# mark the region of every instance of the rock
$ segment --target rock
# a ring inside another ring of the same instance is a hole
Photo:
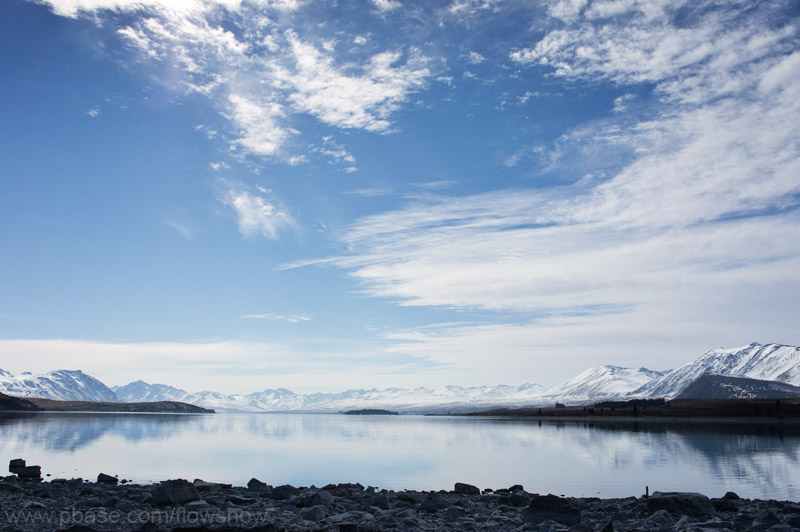
[[[151,492],[151,497],[155,505],[182,504],[193,501],[200,500],[199,492],[195,486],[184,479],[176,479],[163,482],[153,488]]]
[[[97,483],[117,484],[118,482],[118,478],[112,476],[104,473],[100,473],[97,478]]]
[[[266,491],[269,487],[267,484],[255,478],[251,478],[247,484],[247,488],[254,491]]]
[[[722,498],[724,499],[731,500],[738,500],[740,499],[739,495],[734,492],[730,491],[727,491]]]
[[[524,489],[522,485],[516,484],[508,488],[509,493],[510,492],[519,491],[524,491]]]
[[[730,499],[722,498],[720,499],[711,499],[711,502],[717,512],[737,512],[739,507],[737,499]]]
[[[454,493],[458,494],[467,495],[480,495],[480,489],[475,486],[468,484],[464,483],[460,483],[456,482],[454,488]]]
[[[326,511],[324,507],[320,505],[316,505],[318,506],[314,506],[300,510],[300,514],[305,520],[312,521],[319,521],[325,517]]]
[[[23,459],[12,459],[9,463],[9,472],[16,474],[21,470],[26,467],[26,461]]]
[[[420,504],[420,509],[432,513],[440,511],[453,505],[450,501],[440,494],[434,493],[428,493]]]
[[[773,510],[768,510],[770,511],[761,512],[757,514],[751,525],[754,528],[769,528],[782,522],[780,518]]]
[[[26,466],[21,468],[17,468],[16,472],[17,476],[21,479],[30,480],[41,480],[41,467],[37,465],[32,466]]]
[[[529,506],[532,499],[530,494],[523,491],[516,491],[508,497],[510,504],[515,507],[524,507]]]
[[[686,492],[660,492],[656,491],[647,500],[647,507],[652,513],[662,509],[672,513],[695,516],[716,514],[716,510],[707,496],[698,493]]]
[[[562,524],[570,526],[581,522],[581,510],[577,505],[568,499],[549,494],[544,496],[533,496],[529,506],[524,512],[523,517],[526,522],[533,523],[541,523],[546,520],[550,520]]]
[[[666,526],[671,525],[673,521],[668,511],[666,510],[659,510],[652,514],[646,521],[647,524],[657,526]]]
[[[305,507],[322,506],[326,508],[330,507],[334,504],[335,498],[326,490],[321,490],[304,496],[302,500],[302,505]]]
[[[271,493],[272,498],[280,500],[284,500],[288,499],[293,496],[297,495],[300,491],[295,487],[288,484],[274,487]]]

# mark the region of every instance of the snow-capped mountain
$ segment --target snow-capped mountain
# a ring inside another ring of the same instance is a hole
[[[764,345],[753,343],[747,346],[731,349],[716,349],[706,352],[703,356],[651,381],[630,393],[630,397],[656,397],[673,398],[699,377],[707,373],[764,380],[778,381],[800,386],[800,348],[792,346],[773,344]]]
[[[675,399],[727,399],[766,398],[795,398],[800,397],[800,387],[795,386],[781,382],[711,374],[703,374],[690,384],[678,395]]]
[[[340,393],[299,394],[283,388],[266,390],[247,394],[235,394],[229,395],[208,391],[189,394],[182,390],[161,384],[147,384],[143,380],[113,389],[123,401],[151,401],[176,400],[220,411],[237,412],[278,412],[283,411],[334,412],[365,408],[387,409],[410,413],[417,412],[473,410],[483,406],[510,405],[530,405],[539,400],[544,387],[534,384],[526,384],[518,387],[510,386],[487,386],[475,387],[443,386],[435,388],[424,388],[404,389],[400,388],[348,390]]]
[[[112,386],[111,388],[121,402],[126,402],[184,401],[183,398],[189,395],[186,391],[163,384],[151,384],[139,380],[123,386]]]
[[[100,381],[78,370],[59,370],[39,375],[24,373],[16,375],[0,370],[0,392],[17,397],[31,397],[71,401],[119,402],[118,398],[113,391]]]
[[[568,404],[581,403],[621,397],[641,387],[654,379],[661,377],[666,373],[642,368],[626,368],[609,365],[592,368],[566,381],[547,390],[544,394],[545,398]]]
[[[140,402],[159,401],[180,401],[222,412],[335,412],[367,408],[393,410],[405,413],[462,412],[500,407],[545,406],[558,402],[569,404],[585,404],[600,400],[646,397],[674,398],[703,374],[715,374],[800,385],[800,348],[775,344],[763,345],[755,344],[735,349],[717,349],[708,352],[696,360],[670,372],[660,372],[642,368],[623,368],[615,366],[601,366],[590,369],[548,390],[537,384],[464,387],[456,386],[348,390],[340,393],[299,394],[283,388],[271,389],[245,394],[226,394],[210,391],[192,393],[164,384],[150,384],[140,380],[111,389],[83,372],[61,370],[41,375],[22,374],[15,376],[0,369],[0,392],[19,397],[38,397],[65,400]]]

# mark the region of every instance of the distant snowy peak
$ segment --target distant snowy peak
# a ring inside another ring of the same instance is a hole
[[[79,370],[58,370],[39,375],[24,373],[17,375],[13,375],[7,372],[0,373],[0,392],[17,397],[32,397],[71,401],[119,402],[118,398],[114,392],[103,383]]]
[[[649,382],[664,375],[666,373],[642,368],[626,368],[609,365],[605,365],[589,369],[573,378],[549,389],[544,393],[545,397],[564,402],[578,402],[621,397],[639,388]]]
[[[338,393],[298,394],[284,388],[272,389],[246,394],[225,394],[209,391],[205,391],[189,394],[180,389],[138,381],[114,389],[124,401],[146,401],[178,400],[218,411],[237,412],[335,412],[363,408],[380,408],[405,412],[464,411],[486,406],[505,405],[530,405],[540,400],[543,388],[536,384],[525,384],[519,387],[503,385],[495,386],[465,387],[448,385],[435,388],[416,388],[412,389],[390,388],[382,390],[374,389],[353,389]]]
[[[704,373],[782,382],[794,385],[800,385],[800,347],[775,344],[762,345],[755,342],[744,347],[729,349],[715,349],[707,352],[699,358],[682,366],[667,374],[648,383],[629,394],[638,397],[660,397],[671,398],[677,396],[690,384]]]
[[[114,386],[111,388],[120,400],[124,402],[144,402],[167,401],[182,401],[189,394],[185,391],[174,387],[162,384],[151,384],[139,380],[123,386]]]

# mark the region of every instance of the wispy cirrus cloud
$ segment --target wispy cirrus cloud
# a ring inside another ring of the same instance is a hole
[[[94,17],[117,29],[117,34],[137,55],[139,61],[153,70],[153,78],[170,90],[207,97],[230,126],[225,134],[230,146],[245,154],[282,160],[292,164],[305,159],[288,140],[302,131],[297,129],[303,115],[312,116],[323,124],[337,128],[384,132],[391,131],[393,114],[400,110],[414,92],[424,90],[433,73],[426,57],[413,48],[396,48],[371,54],[337,53],[335,28],[330,39],[320,33],[322,27],[307,24],[301,9],[306,2],[290,0],[267,2],[181,0],[177,2],[162,0],[43,0],[56,14],[67,17]],[[375,5],[383,11],[397,8],[397,2],[383,1]]]
[[[270,196],[270,191],[259,186],[256,193],[242,184],[226,180],[220,180],[221,190],[218,195],[218,200],[223,204],[234,211],[240,233],[246,237],[260,236],[272,240],[278,239],[280,230],[294,226],[294,220],[286,209],[279,205],[277,201]]]
[[[284,315],[268,313],[262,314],[249,314],[240,316],[239,319],[253,319],[273,321],[284,321],[292,324],[312,320],[310,316],[299,314],[294,314]]]
[[[683,2],[552,2],[549,11],[566,25],[548,33],[535,45],[510,52],[511,59],[524,67],[541,69],[566,83],[589,87],[603,79],[627,90],[652,91],[660,98],[645,117],[622,114],[627,97],[617,101],[618,118],[584,126],[561,137],[558,156],[544,148],[537,151],[549,173],[590,164],[596,156],[591,147],[615,146],[622,155],[601,172],[559,187],[506,190],[467,196],[431,196],[415,200],[402,208],[357,220],[342,237],[348,252],[334,260],[372,296],[388,298],[399,305],[485,310],[506,323],[479,324],[395,333],[396,351],[467,366],[497,345],[498,357],[513,365],[525,360],[532,371],[538,355],[578,358],[587,354],[608,355],[607,345],[620,346],[616,354],[630,362],[644,342],[658,343],[668,354],[697,352],[712,343],[748,342],[764,332],[778,336],[791,328],[792,303],[800,293],[800,144],[800,89],[798,27],[775,24],[771,5],[744,12],[744,5],[711,2],[700,11]],[[681,331],[681,337],[665,342],[671,331]],[[636,338],[636,347],[625,348],[626,338]],[[577,345],[585,346],[584,355],[575,355]]]

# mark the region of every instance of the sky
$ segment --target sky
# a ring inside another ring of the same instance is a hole
[[[800,344],[800,8],[796,1],[678,0],[361,0],[4,0],[0,7],[0,368],[12,372],[80,369],[113,386],[141,379],[191,391],[250,392],[281,386],[300,392],[369,388],[538,383],[548,387],[603,363],[661,370],[677,367],[710,349],[760,343]]]

